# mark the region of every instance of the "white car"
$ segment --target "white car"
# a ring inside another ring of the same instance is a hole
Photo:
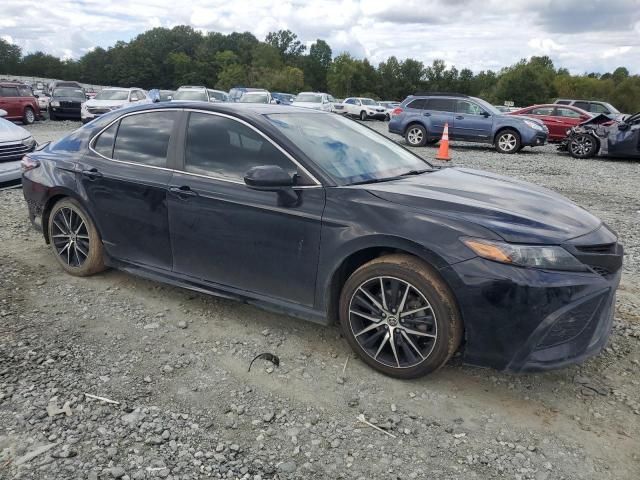
[[[400,102],[390,101],[382,101],[378,102],[378,104],[385,109],[385,120],[388,121],[391,119],[392,113],[394,109],[400,106]]]
[[[263,90],[254,90],[243,93],[239,100],[239,103],[264,103],[262,104],[279,103],[274,99],[272,98],[270,92]]]
[[[0,118],[0,188],[20,183],[21,179],[21,160],[25,154],[34,150],[37,144],[35,140],[28,130],[22,127],[4,119]],[[0,110],[0,117],[6,116],[7,112],[4,110]]]
[[[41,111],[45,111],[49,108],[49,104],[51,97],[48,93],[46,93],[42,90],[35,90],[33,95],[37,98],[38,105]]]
[[[335,100],[332,96],[326,93],[316,92],[300,92],[295,98],[291,105],[294,106],[308,108],[330,112],[333,110],[333,104]]]
[[[120,88],[110,87],[102,89],[93,99],[87,101],[82,105],[81,114],[82,123],[86,123],[103,114],[122,107],[142,103],[152,103],[151,99],[145,91],[139,88]]]
[[[172,101],[180,101],[213,102],[221,101],[217,97],[214,92],[219,92],[215,90],[208,89],[204,86],[182,86],[172,95]],[[227,93],[219,91],[222,93],[226,94]]]
[[[385,120],[386,116],[386,112],[384,108],[380,106],[377,102],[370,98],[362,97],[351,97],[344,100],[343,104],[343,113],[352,116],[357,117],[361,120],[374,119]]]

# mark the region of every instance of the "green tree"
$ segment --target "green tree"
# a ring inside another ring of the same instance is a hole
[[[274,47],[278,50],[285,61],[291,61],[293,58],[301,56],[306,50],[306,46],[298,39],[297,35],[289,30],[278,30],[280,31],[268,33],[265,39],[266,43]]]
[[[22,54],[20,47],[0,38],[0,73],[13,74],[17,74]]]

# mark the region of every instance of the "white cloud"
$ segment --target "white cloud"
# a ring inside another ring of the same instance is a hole
[[[285,29],[293,30],[307,45],[319,38],[326,39],[336,55],[345,51],[357,56],[367,56],[374,65],[393,54],[400,59],[411,57],[429,64],[436,58],[443,58],[447,64],[476,71],[489,69],[496,70],[533,55],[549,55],[557,66],[564,67],[575,73],[611,70],[623,64],[633,73],[640,73],[639,37],[640,31],[640,0],[593,0],[585,7],[583,0],[540,0],[536,3],[524,0],[474,2],[470,0],[233,0],[192,0],[178,4],[167,0],[123,0],[106,4],[103,0],[59,0],[55,2],[42,2],[38,0],[1,0],[0,34],[21,46],[25,53],[40,50],[59,56],[72,55],[75,59],[96,46],[109,47],[119,40],[127,41],[146,30],[159,26],[191,25],[200,31],[218,31],[224,33],[249,31],[262,40],[270,30]]]

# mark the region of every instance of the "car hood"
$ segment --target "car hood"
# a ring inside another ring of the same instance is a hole
[[[100,100],[92,99],[85,102],[86,107],[109,107],[120,106],[130,102],[126,100]]]
[[[545,188],[511,178],[483,171],[463,168],[444,168],[432,172],[388,182],[362,185],[371,193],[385,200],[410,207],[432,211],[437,214],[467,221],[480,225],[494,232],[510,243],[559,244],[597,229],[602,224],[599,219],[563,196]]]
[[[31,135],[27,130],[11,122],[4,119],[0,118],[0,143],[5,142],[18,141],[27,138]]]
[[[293,106],[302,107],[306,108],[321,109],[323,104],[322,103],[308,102],[299,102],[295,101],[290,104]]]
[[[50,101],[69,102],[74,102],[83,103],[87,100],[86,99],[82,99],[78,97],[68,96],[60,96],[56,97],[52,97]]]

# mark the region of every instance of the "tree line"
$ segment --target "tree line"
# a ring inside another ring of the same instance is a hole
[[[457,92],[481,97],[495,104],[509,100],[520,106],[549,102],[559,97],[606,100],[625,113],[640,112],[640,76],[631,74],[624,66],[610,73],[586,73],[582,75],[571,75],[566,69],[556,68],[548,56],[524,59],[499,71],[485,70],[475,73],[466,68],[447,67],[443,60],[435,60],[430,66],[411,58],[400,60],[393,56],[375,66],[366,59],[358,59],[344,52],[334,58],[331,47],[323,39],[318,39],[307,48],[293,32],[285,30],[269,33],[262,42],[249,32],[225,34],[217,32],[202,33],[188,26],[177,26],[173,28],[154,28],[139,35],[129,42],[120,41],[106,49],[99,47],[76,59],[61,59],[43,52],[23,54],[19,47],[0,38],[0,74],[10,74],[72,80],[93,84],[150,88],[175,88],[181,85],[200,85],[227,90],[235,86],[260,87],[275,91],[296,93],[303,90],[326,91],[340,98],[358,95],[388,100],[400,100],[417,91]]]

